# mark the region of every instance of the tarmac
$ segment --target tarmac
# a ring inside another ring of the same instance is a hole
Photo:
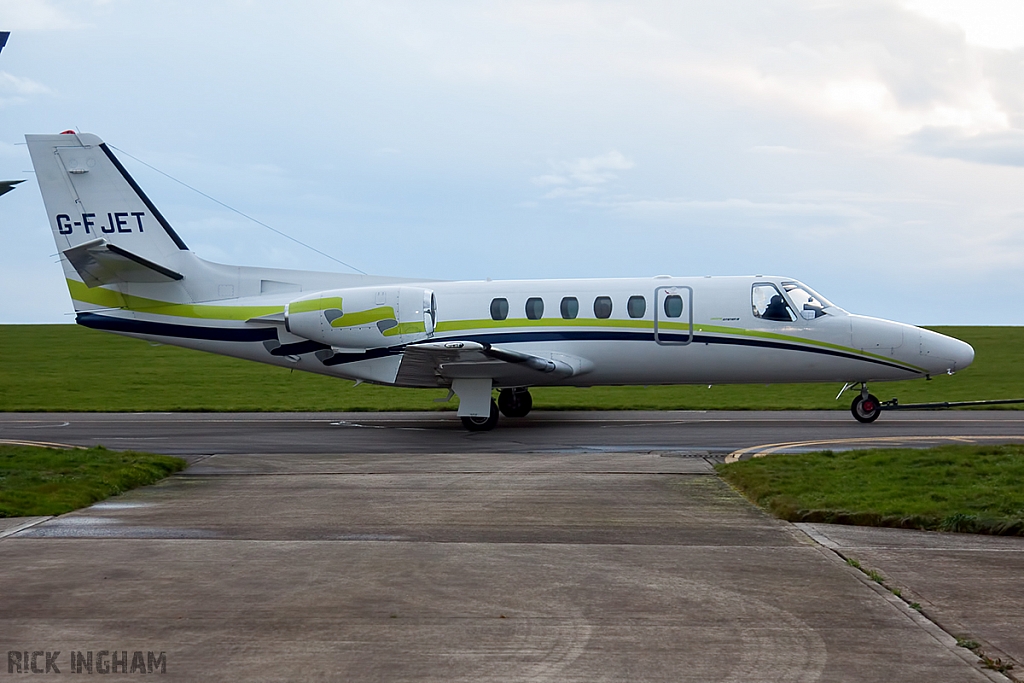
[[[830,437],[842,448],[870,439],[1011,441],[1024,438],[1024,420],[1009,412],[916,415],[848,429],[833,413],[613,414],[539,414],[484,435],[466,435],[450,415],[0,415],[0,440],[176,451],[190,460],[190,469],[156,484],[60,517],[0,520],[0,648],[10,653],[51,653],[62,674],[71,672],[70,652],[163,654],[167,679],[285,681],[968,681],[1007,680],[956,641],[971,640],[1003,664],[1024,662],[1024,539],[822,525],[794,525],[773,519],[743,499],[714,475],[713,464],[726,458],[805,448]],[[883,575],[884,587],[867,576],[871,569]],[[117,674],[128,681],[147,674]]]

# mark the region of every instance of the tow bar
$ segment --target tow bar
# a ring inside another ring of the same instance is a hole
[[[1024,403],[1024,399],[1011,399],[989,400],[970,401],[905,404],[899,404],[897,397],[888,401],[880,402],[879,406],[883,410],[916,409],[920,410],[943,409],[970,406],[993,405],[1018,404]]]

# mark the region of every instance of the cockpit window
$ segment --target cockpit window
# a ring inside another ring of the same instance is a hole
[[[752,291],[752,308],[754,316],[761,319],[782,322],[791,322],[796,319],[781,293],[774,284],[766,283],[753,284]]]
[[[832,303],[822,297],[808,287],[798,282],[783,282],[782,286],[801,315],[804,319],[811,320],[827,314],[825,309],[835,307]]]

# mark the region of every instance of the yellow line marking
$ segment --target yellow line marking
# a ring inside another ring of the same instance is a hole
[[[830,439],[786,442],[754,446],[736,450],[724,458],[726,463],[736,462],[748,455],[753,458],[764,457],[768,455],[791,449],[833,445],[857,445],[864,446],[897,444],[911,442],[955,441],[965,443],[973,443],[979,441],[991,441],[1024,440],[1024,436],[1018,435],[951,435],[947,436],[928,436],[862,437],[842,439]]]

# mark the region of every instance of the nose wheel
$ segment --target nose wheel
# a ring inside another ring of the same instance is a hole
[[[865,388],[860,395],[853,400],[851,407],[851,413],[856,420],[862,423],[870,423],[876,420],[880,415],[882,408],[881,404],[875,396],[867,392]]]

